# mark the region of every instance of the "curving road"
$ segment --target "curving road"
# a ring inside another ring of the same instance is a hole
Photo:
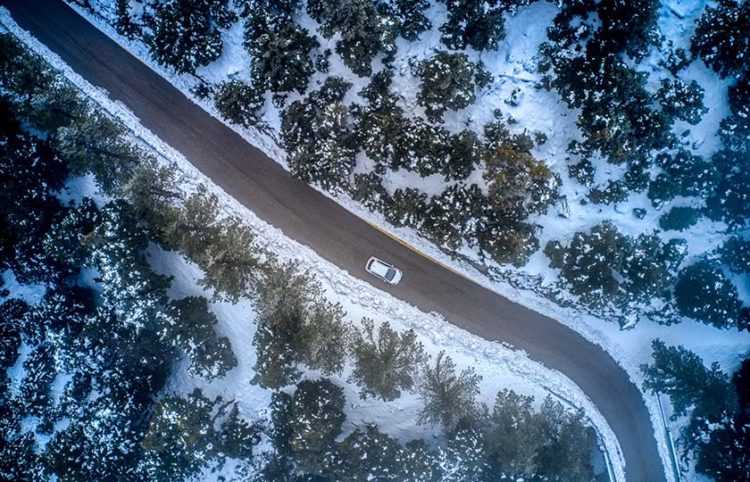
[[[373,283],[362,267],[369,256],[375,255],[396,265],[406,274],[398,287],[378,286],[425,311],[435,311],[465,330],[489,340],[503,341],[526,351],[531,358],[563,373],[579,386],[597,406],[617,436],[626,460],[626,475],[629,482],[662,482],[665,477],[649,415],[638,390],[629,380],[627,375],[606,352],[555,320],[528,309],[458,275],[406,248],[304,183],[294,178],[279,165],[188,99],[169,83],[100,32],[59,0],[0,0],[11,12],[15,20],[58,55],[89,82],[107,90],[112,98],[124,103],[140,118],[143,125],[186,156],[196,167],[261,218],[355,276]]]

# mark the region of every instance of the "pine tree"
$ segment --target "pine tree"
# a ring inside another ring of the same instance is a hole
[[[221,430],[218,436],[220,450],[228,457],[242,460],[245,462],[252,460],[254,447],[260,443],[262,426],[261,422],[249,423],[239,414],[238,404],[234,403],[230,412],[226,419],[221,423]]]
[[[653,354],[653,364],[640,366],[644,376],[644,389],[667,394],[671,401],[674,411],[674,418],[686,415],[692,408],[694,417],[699,416],[705,417],[710,422],[718,422],[726,411],[732,411],[737,403],[735,394],[727,376],[715,362],[707,368],[700,357],[681,346],[668,346],[662,341],[658,339],[652,342]]]
[[[733,273],[750,273],[750,240],[735,236],[727,240],[720,249],[722,259]]]
[[[297,363],[304,363],[311,368],[320,370],[327,374],[338,373],[343,368],[347,331],[342,321],[343,311],[339,305],[331,303],[324,299],[321,285],[308,273],[298,273],[298,265],[291,263],[273,268],[267,272],[265,279],[258,285],[256,303],[258,326],[253,342],[258,354],[255,381],[265,387],[279,388],[297,381],[301,374],[297,367]]]
[[[343,410],[345,400],[342,388],[337,386],[327,379],[320,379],[314,381],[306,380],[298,383],[290,408],[289,426],[290,434],[289,443],[297,462],[302,470],[314,474],[321,474],[326,470],[325,463],[326,456],[335,450],[335,440],[342,431],[342,425],[345,418]]]
[[[681,314],[688,316],[720,328],[737,327],[741,305],[736,288],[717,265],[707,260],[701,260],[683,269],[679,272],[674,291],[677,307]]]
[[[214,104],[216,108],[222,115],[227,120],[235,124],[245,127],[250,127],[258,124],[258,115],[257,111],[263,106],[264,100],[261,91],[254,86],[249,85],[239,80],[232,80],[219,84],[216,88],[214,96]]]
[[[392,329],[388,322],[384,322],[379,328],[376,335],[373,321],[364,317],[362,321],[363,328],[355,337],[352,350],[354,355],[355,367],[349,381],[357,384],[360,388],[360,396],[364,398],[370,396],[379,398],[385,401],[395,400],[400,397],[402,390],[411,390],[416,383],[413,375],[426,360],[422,344],[417,340],[416,333],[412,330],[399,333]]]
[[[302,95],[305,91],[310,77],[315,71],[311,53],[320,46],[317,40],[292,19],[300,5],[295,2],[259,0],[248,1],[246,11],[248,15],[245,25],[244,45],[253,58],[251,69],[251,78],[254,88],[258,91],[270,90],[275,93],[296,91]]]
[[[142,152],[129,141],[125,129],[120,125],[106,116],[97,110],[76,120],[68,126],[59,130],[55,140],[55,147],[68,164],[73,175],[93,174],[100,189],[107,194],[113,194],[132,177],[141,160]]]
[[[665,231],[671,230],[680,231],[684,231],[693,226],[699,221],[702,216],[700,210],[692,207],[682,206],[675,206],[659,218],[659,227]]]
[[[437,122],[446,110],[459,110],[472,104],[475,100],[475,84],[476,66],[471,63],[466,55],[461,53],[451,53],[440,50],[434,56],[421,62],[418,67],[417,73],[421,81],[421,89],[417,96],[418,104],[425,108],[425,112],[430,119]]]
[[[217,440],[218,436],[214,428],[212,413],[214,405],[209,399],[205,398],[200,390],[196,389],[186,398],[170,395],[166,396],[158,402],[142,441],[144,452],[143,466],[149,477],[158,480],[181,480],[197,474],[202,468],[207,466],[217,454],[218,447]]]
[[[750,189],[746,188],[750,185],[750,156],[743,152],[723,148],[712,156],[712,164],[717,168],[719,180],[714,188],[709,194],[706,200],[706,215],[712,219],[724,221],[733,229],[748,225],[750,221]]]
[[[632,252],[632,239],[621,234],[611,222],[606,221],[590,229],[589,233],[575,233],[567,248],[556,242],[549,242],[543,251],[550,260],[550,266],[561,270],[560,275],[569,290],[587,304],[600,308],[611,302],[619,302],[625,295],[622,282],[628,253]]]
[[[568,480],[578,482],[586,482],[593,479],[593,468],[590,461],[590,454],[596,443],[596,438],[592,429],[583,425],[583,414],[581,410],[576,413],[567,413],[560,402],[554,401],[548,395],[542,404],[537,417],[545,443],[538,451],[535,458],[538,474],[560,480]]]
[[[474,243],[476,239],[478,222],[484,215],[487,205],[487,201],[478,186],[474,183],[469,186],[456,184],[448,187],[441,195],[432,197],[425,213],[425,219],[422,229],[423,233],[433,240],[439,245],[454,250],[458,249],[465,242]]]
[[[455,365],[450,357],[446,357],[444,352],[440,352],[436,358],[434,367],[427,367],[424,371],[424,375],[419,387],[419,393],[424,405],[419,415],[419,423],[441,424],[445,427],[451,427],[459,420],[465,418],[472,419],[477,413],[476,398],[479,393],[479,383],[482,377],[476,374],[473,368],[464,369],[461,373],[456,374]]]
[[[493,209],[504,219],[511,221],[521,221],[533,213],[542,213],[557,200],[560,181],[543,162],[534,158],[530,151],[533,146],[531,139],[526,134],[511,136],[507,129],[499,123],[495,122],[485,125],[485,135],[489,141],[484,153],[485,179],[488,183],[488,197]]]
[[[404,226],[420,229],[424,220],[428,206],[428,195],[416,188],[397,188],[388,201],[384,213],[385,218],[392,224],[397,227]]]
[[[496,0],[487,1],[477,0],[444,0],[448,11],[448,21],[439,28],[442,34],[441,40],[449,49],[462,50],[470,47],[476,50],[496,50],[500,41],[505,37],[504,22],[502,16],[502,9]]]
[[[204,251],[196,261],[205,272],[204,277],[199,281],[202,287],[213,290],[215,299],[225,299],[235,304],[243,296],[251,292],[258,278],[261,265],[258,249],[255,245],[255,234],[237,218],[233,217],[223,222],[221,235],[211,244],[204,245]]]
[[[165,214],[163,223],[160,227],[160,237],[168,248],[178,250],[188,258],[199,264],[205,257],[207,247],[217,244],[222,234],[222,230],[219,221],[218,197],[214,193],[209,193],[206,187],[200,183],[197,190],[186,198],[182,207],[169,209]]]
[[[532,476],[536,473],[537,467],[535,459],[536,454],[544,441],[540,425],[532,406],[533,397],[523,396],[506,389],[498,392],[491,418],[491,427],[487,432],[485,439],[489,460],[494,471],[515,477]]]
[[[661,105],[664,112],[668,115],[685,121],[692,125],[698,124],[703,116],[708,110],[703,104],[704,90],[694,79],[689,85],[682,80],[676,79],[674,80],[668,79],[662,79],[660,88],[656,95]]]
[[[306,100],[293,102],[282,114],[282,140],[289,156],[290,167],[294,175],[309,183],[317,183],[328,191],[337,192],[347,187],[349,183],[349,177],[354,167],[356,150],[356,139],[349,118],[349,110],[343,101],[346,91],[350,88],[350,84],[337,77],[328,77],[320,89],[311,93]]]
[[[116,0],[115,8],[116,12],[115,28],[118,33],[131,39],[140,33],[139,27],[134,24],[130,10],[130,4],[129,0]]]
[[[695,30],[695,35],[692,40],[691,49],[694,55],[698,55],[711,67],[722,76],[742,74],[750,69],[750,41],[745,33],[750,29],[750,7],[747,3],[734,0],[722,0],[714,7],[708,7],[696,23]]]
[[[411,481],[418,482],[437,482],[443,480],[443,472],[439,463],[438,455],[428,447],[424,440],[420,439],[417,439],[407,442],[402,450],[400,461],[404,478]]]
[[[164,342],[179,348],[186,352],[191,362],[188,371],[210,381],[216,378],[223,378],[228,371],[237,366],[237,361],[227,337],[219,337],[215,331],[215,326],[218,321],[216,317],[209,309],[207,299],[193,296],[171,301],[166,312],[166,316],[160,331],[160,336]]]
[[[340,38],[336,44],[336,51],[341,57],[345,65],[349,67],[355,75],[362,77],[369,77],[372,73],[372,61],[378,53],[383,53],[385,63],[389,63],[395,54],[396,48],[394,42],[397,30],[395,21],[386,14],[379,12],[376,4],[368,0],[312,0],[308,2],[307,10],[311,17],[321,24],[320,31],[324,37],[329,39],[338,34]]]
[[[429,0],[390,0],[385,5],[385,7],[398,26],[398,34],[407,40],[412,41],[418,40],[420,34],[430,29],[432,25],[429,19],[425,16],[424,12],[430,5]]]
[[[356,429],[350,434],[337,446],[336,461],[332,470],[332,475],[335,480],[343,482],[354,482],[366,480],[383,481],[404,481],[403,469],[400,463],[401,449],[398,441],[383,433],[374,425],[368,424],[364,430]]]
[[[170,0],[166,2],[149,4],[151,9],[144,17],[144,22],[151,31],[144,37],[154,59],[161,64],[173,67],[177,73],[195,73],[196,69],[217,59],[222,52],[221,28],[228,28],[234,20],[233,15],[227,7],[227,0]]]
[[[483,480],[490,475],[489,467],[486,462],[486,449],[482,430],[472,421],[468,419],[460,419],[456,427],[448,432],[446,448],[440,451],[440,463],[443,473],[443,480],[447,482],[460,482],[472,480]]]
[[[175,204],[182,199],[182,193],[175,187],[179,181],[175,166],[161,164],[151,155],[144,157],[134,170],[133,175],[117,189],[117,196],[125,198],[131,206],[136,217],[147,221],[158,232],[167,220],[168,214]]]

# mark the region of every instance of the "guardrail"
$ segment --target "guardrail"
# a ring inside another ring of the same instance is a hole
[[[656,396],[660,414],[664,428],[665,437],[668,443],[673,472],[676,482],[681,482],[681,478],[676,450],[675,446],[664,411],[660,396],[660,395],[657,391]]]

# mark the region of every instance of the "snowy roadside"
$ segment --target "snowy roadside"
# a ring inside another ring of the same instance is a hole
[[[32,50],[46,59],[97,104],[124,123],[134,134],[135,140],[157,153],[162,161],[176,164],[184,176],[183,190],[190,191],[200,184],[206,185],[221,198],[224,212],[240,216],[255,231],[262,246],[278,255],[281,260],[295,260],[315,273],[330,294],[342,302],[352,318],[357,319],[368,313],[378,313],[400,329],[413,328],[432,354],[444,349],[461,366],[474,366],[479,373],[496,373],[500,370],[504,375],[482,385],[485,395],[500,387],[510,386],[522,393],[533,394],[540,400],[545,392],[551,393],[567,405],[582,408],[600,436],[600,444],[612,458],[616,480],[624,480],[624,463],[617,440],[601,414],[580,389],[558,372],[531,361],[521,353],[501,344],[489,342],[458,329],[436,314],[427,314],[351,276],[319,257],[310,249],[287,238],[278,230],[259,219],[200,173],[180,154],[168,146],[140,125],[139,120],[122,105],[109,99],[106,93],[90,85],[44,46],[18,27],[5,9],[0,9],[0,22]],[[225,313],[225,319],[234,318],[248,324],[247,306],[235,305]],[[248,329],[231,341],[248,347],[252,334]],[[394,416],[392,411],[382,416],[390,421],[384,428],[397,426],[404,421]],[[236,377],[213,388],[219,393],[238,381],[240,377]],[[359,404],[352,409],[364,407],[363,412],[370,414],[365,404]],[[396,412],[404,412],[403,407],[395,406]],[[414,419],[413,414],[406,411],[405,416]]]

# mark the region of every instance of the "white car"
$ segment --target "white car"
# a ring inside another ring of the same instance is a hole
[[[402,277],[402,272],[391,265],[375,257],[371,257],[368,261],[365,267],[366,271],[386,282],[393,285],[397,285]]]

